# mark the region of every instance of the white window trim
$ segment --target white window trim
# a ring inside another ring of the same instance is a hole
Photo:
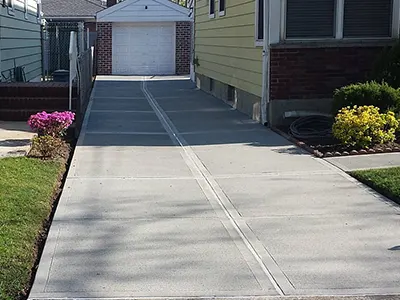
[[[27,21],[28,17],[28,13],[29,15],[28,8],[28,0],[24,0],[24,16]]]
[[[393,8],[392,27],[392,37],[395,38],[399,38],[400,36],[400,0],[394,0],[393,3]]]
[[[256,0],[255,3],[255,46],[258,47],[263,47],[264,44],[263,39],[260,39],[258,38],[259,34],[258,30],[259,14],[259,0]]]
[[[10,0],[10,6],[7,6],[7,11],[9,15],[15,15],[14,8],[14,4],[15,6],[14,0]]]
[[[42,9],[42,5],[41,0],[36,0],[37,2],[37,13],[36,18],[37,16],[37,22],[40,23],[41,23],[42,19],[42,13],[41,15]]]
[[[375,37],[367,38],[363,37],[357,38],[344,38],[344,4],[345,0],[336,0],[335,15],[335,19],[334,38],[286,38],[286,17],[287,0],[281,0],[281,22],[280,33],[281,41],[323,41],[346,40],[386,40],[400,37],[400,0],[393,0],[392,32],[392,37]]]
[[[224,3],[225,7],[224,7],[222,11],[221,9],[221,2],[220,0],[218,5],[219,7],[219,16],[225,16],[226,14],[226,2]]]
[[[215,0],[209,0],[209,4],[208,8],[209,18],[215,18]],[[214,12],[212,13],[210,13],[211,9],[211,5],[212,1],[214,4]]]

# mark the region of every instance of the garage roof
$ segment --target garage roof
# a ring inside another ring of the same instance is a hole
[[[126,0],[102,11],[97,14],[97,22],[157,22],[192,21],[191,17],[189,17],[190,11],[186,8],[168,0]]]

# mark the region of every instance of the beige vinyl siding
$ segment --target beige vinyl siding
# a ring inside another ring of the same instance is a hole
[[[215,0],[215,19],[209,18],[209,0],[197,0],[195,10],[195,55],[198,59],[200,66],[196,67],[196,73],[204,75],[212,78],[258,96],[261,96],[262,84],[262,47],[255,47],[255,23],[256,19],[255,15],[256,5],[255,0],[231,0],[226,2],[225,16],[219,16],[219,2]]]
[[[1,71],[5,71],[14,67],[14,63],[17,66],[23,66],[25,71],[27,82],[35,79],[42,75],[42,63],[40,25],[37,20],[36,0],[28,0],[28,13],[26,17],[25,13],[24,0],[14,0],[14,9],[10,14],[7,7],[0,7],[1,13],[0,33],[1,41],[0,46],[1,56]]]

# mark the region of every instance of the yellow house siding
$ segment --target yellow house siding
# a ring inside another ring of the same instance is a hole
[[[197,0],[195,11],[195,55],[198,59],[199,64],[196,68],[196,73],[207,76],[245,91],[261,97],[262,83],[262,47],[255,47],[255,9],[256,5],[255,0],[236,0],[226,1],[225,16],[219,16],[219,3],[215,0],[215,18],[209,18],[209,0]]]

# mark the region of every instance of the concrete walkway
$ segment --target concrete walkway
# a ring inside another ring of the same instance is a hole
[[[30,299],[84,298],[183,297],[227,297],[248,298],[252,296],[400,294],[400,208],[373,193],[324,160],[315,159],[272,132],[214,98],[196,89],[188,81],[169,78],[152,78],[145,82],[133,77],[100,77],[96,83],[89,114],[78,144],[63,194],[52,225]]]
[[[23,156],[27,154],[30,150],[31,146],[31,140],[35,135],[29,127],[26,122],[18,122],[0,121],[0,158],[11,156]]]
[[[343,170],[347,172],[351,171],[360,170],[376,169],[383,168],[400,167],[400,152],[394,153],[377,154],[369,155],[349,156],[343,157],[339,157],[325,158],[325,160],[329,162]]]

